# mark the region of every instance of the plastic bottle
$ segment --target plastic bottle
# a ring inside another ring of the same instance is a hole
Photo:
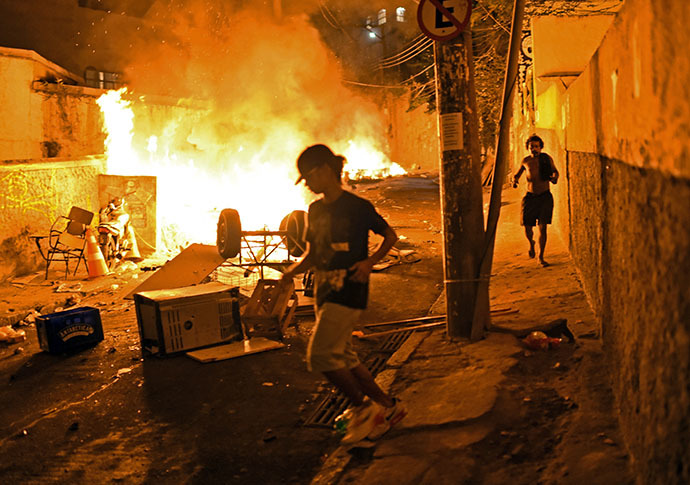
[[[335,430],[339,433],[344,435],[347,431],[347,428],[350,421],[352,419],[353,413],[351,409],[347,409],[335,419],[334,426]]]

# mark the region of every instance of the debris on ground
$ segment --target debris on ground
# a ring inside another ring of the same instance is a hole
[[[373,266],[373,271],[378,272],[393,266],[403,264],[412,264],[421,261],[421,259],[415,250],[403,250],[393,247],[385,257]]]
[[[0,328],[0,342],[10,343],[11,344],[20,342],[26,340],[26,332],[23,330],[15,330],[11,325],[7,325]]]
[[[31,309],[27,315],[20,321],[17,324],[20,326],[28,326],[34,324],[37,316],[41,316],[39,312],[33,309]]]
[[[82,282],[75,282],[73,283],[63,283],[58,286],[54,291],[57,293],[80,292],[82,291]]]
[[[559,347],[563,339],[550,337],[546,333],[539,331],[532,331],[528,336],[523,339],[523,343],[531,350],[542,350],[555,349]]]

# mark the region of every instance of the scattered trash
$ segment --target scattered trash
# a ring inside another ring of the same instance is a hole
[[[419,257],[415,250],[401,250],[394,247],[389,252],[383,259],[373,266],[373,271],[377,272],[382,271],[392,266],[403,264],[412,264],[421,261],[421,257]]]
[[[144,272],[155,271],[161,267],[160,265],[156,266],[149,266],[139,267],[140,271]]]
[[[266,429],[264,433],[262,438],[264,442],[268,442],[272,441],[276,439],[276,436],[272,429],[268,428],[270,429]]]
[[[114,347],[110,347],[107,352],[110,353],[114,353],[116,352],[116,348]]]
[[[26,340],[26,334],[24,330],[17,330],[13,329],[11,325],[7,325],[0,328],[0,342],[13,343],[17,343]]]
[[[68,309],[70,307],[79,305],[81,302],[81,298],[77,295],[72,295],[65,301],[65,305]]]
[[[24,352],[24,348],[22,347],[18,347],[14,350],[14,354],[16,355],[20,354]]]
[[[569,340],[567,341],[571,343],[575,341],[575,337],[568,327],[566,319],[560,319],[550,323],[554,326],[543,331],[547,334],[547,336],[554,338],[560,338],[564,336]]]
[[[130,368],[122,368],[117,371],[117,377],[119,377],[130,372],[134,369]]]
[[[612,439],[608,438],[607,438],[603,440],[604,443],[611,446],[615,446],[616,444]]]
[[[559,347],[563,339],[550,337],[543,332],[539,331],[534,331],[522,340],[526,347],[532,350],[543,350],[554,349]]]
[[[69,431],[75,431],[79,429],[79,422],[76,421],[72,423],[68,428]]]
[[[270,387],[274,385],[274,383],[270,382],[265,382],[261,384],[264,386]]]
[[[119,289],[119,285],[117,284],[112,284],[110,288],[110,289],[114,291],[118,289]]]
[[[25,326],[29,325],[34,324],[37,316],[40,316],[40,313],[35,310],[32,309],[27,316],[25,316],[23,320],[17,323],[21,326]]]
[[[58,293],[80,292],[82,289],[82,282],[76,282],[74,283],[63,283],[58,286],[54,291]]]
[[[95,345],[104,339],[102,324],[99,310],[91,307],[81,307],[65,311],[58,311],[54,313],[42,315],[36,318],[36,327],[40,349],[56,354],[78,350]]]

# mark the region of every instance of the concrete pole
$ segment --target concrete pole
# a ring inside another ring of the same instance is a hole
[[[502,191],[509,154],[510,144],[510,128],[514,93],[517,88],[517,78],[519,58],[519,52],[522,35],[522,26],[524,15],[525,0],[515,0],[514,5],[511,32],[509,53],[504,82],[504,89],[496,152],[496,158],[493,173],[493,179],[487,224],[485,247],[479,272],[480,286],[477,299],[486,297],[486,302],[478,301],[477,307],[488,306],[488,297],[489,277],[492,267],[496,231],[500,213]]]
[[[444,280],[447,316],[447,331],[450,339],[471,338],[473,327],[479,325],[482,330],[488,319],[488,306],[475,312],[477,298],[477,279],[484,241],[484,236],[478,129],[471,34],[466,31],[457,38],[448,42],[435,42],[436,92],[441,155],[440,178],[441,205],[443,221],[444,251]]]

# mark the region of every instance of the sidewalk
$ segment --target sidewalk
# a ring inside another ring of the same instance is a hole
[[[510,308],[512,312],[492,318],[492,324],[517,332],[564,317],[577,340],[572,344],[563,342],[559,348],[545,351],[528,351],[519,339],[509,333],[490,332],[485,339],[476,343],[449,343],[443,329],[414,334],[390,360],[387,368],[376,379],[405,401],[409,409],[407,418],[369,450],[337,450],[329,456],[313,484],[367,483],[372,484],[554,483],[563,484],[632,483],[626,452],[622,448],[595,318],[588,305],[563,241],[551,226],[546,251],[547,269],[527,256],[528,245],[519,222],[520,193],[511,189],[505,194],[497,236],[491,290],[491,308]],[[445,303],[442,294],[429,313],[445,313]]]

